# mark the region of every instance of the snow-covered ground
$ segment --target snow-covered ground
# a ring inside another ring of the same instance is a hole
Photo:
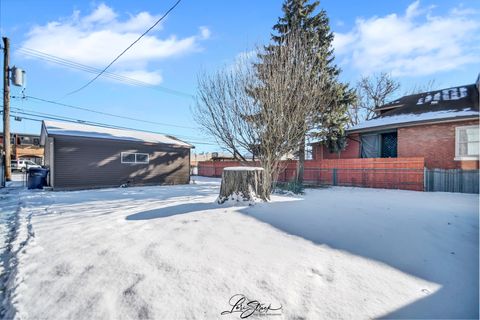
[[[18,262],[11,274],[9,302],[11,315],[24,319],[239,319],[239,313],[220,315],[232,309],[233,295],[241,294],[276,308],[281,306],[281,315],[272,319],[393,318],[478,318],[478,195],[415,192],[377,189],[337,188],[310,190],[302,197],[274,196],[271,203],[260,203],[252,207],[219,205],[214,202],[218,194],[219,180],[202,178],[195,184],[180,186],[145,187],[66,192],[23,191],[19,215],[20,227],[12,249],[18,251]]]

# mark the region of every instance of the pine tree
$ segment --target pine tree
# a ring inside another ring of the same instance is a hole
[[[320,101],[316,112],[305,120],[305,135],[323,141],[328,147],[331,152],[339,152],[346,146],[344,129],[348,121],[347,111],[349,105],[355,101],[355,95],[354,90],[349,88],[348,84],[341,83],[338,78],[341,71],[334,63],[334,54],[332,44],[334,37],[329,25],[329,21],[326,11],[322,9],[316,12],[319,2],[315,1],[310,3],[306,0],[285,0],[282,8],[283,14],[273,28],[275,33],[271,36],[273,43],[265,48],[267,52],[275,50],[275,46],[280,46],[287,35],[292,32],[301,32],[308,40],[306,50],[315,55],[319,61],[319,65],[325,66],[320,72],[327,72],[327,80],[324,87],[319,89],[327,99]],[[306,138],[304,138],[299,147],[298,155],[297,182],[303,184],[303,170],[305,158],[305,150]],[[314,128],[309,133],[307,128]]]

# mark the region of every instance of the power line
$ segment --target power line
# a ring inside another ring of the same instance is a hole
[[[25,99],[25,98],[67,107],[74,109],[85,111],[102,115],[105,115],[118,118],[130,120],[152,124],[159,125],[198,130],[198,128],[194,127],[175,125],[160,122],[152,121],[130,117],[99,111],[83,107],[61,103],[56,101],[30,96],[20,97],[16,96],[12,96],[12,98],[19,99]],[[77,122],[84,123],[88,122],[94,125],[104,125],[103,123],[99,123],[86,120],[77,119],[61,116],[44,113],[38,111],[34,111],[30,109],[31,111],[37,113],[35,114],[43,115],[59,117]],[[175,135],[188,139],[195,139],[199,137],[192,137],[184,135]],[[14,107],[17,109],[26,109],[23,107]],[[122,129],[127,127],[123,127],[115,126]],[[167,135],[169,133],[161,133]],[[140,130],[138,129],[131,129],[134,130]],[[62,119],[56,119],[59,120],[64,120]],[[143,129],[139,131],[144,131]]]
[[[28,120],[40,122],[46,119],[51,120],[63,121],[73,123],[77,123],[89,125],[93,125],[101,127],[113,129],[130,130],[150,133],[166,135],[175,139],[177,138],[165,133],[146,130],[128,127],[118,126],[101,123],[82,120],[64,117],[54,116],[48,116],[46,115],[42,116],[23,112],[13,111],[10,116],[14,118],[20,117],[19,118]],[[193,144],[212,145],[216,145],[218,144],[211,143],[194,141],[186,139],[188,143],[189,142]],[[37,117],[35,118],[31,118],[23,116],[26,115]],[[0,114],[4,113],[0,110]]]
[[[113,117],[129,120],[146,123],[159,125],[180,128],[193,129],[197,129],[199,128],[187,126],[177,125],[147,120],[136,118],[110,113],[94,110],[89,108],[72,105],[46,99],[27,95],[24,97],[12,96],[12,98],[19,99],[32,99],[34,100],[52,104],[66,107],[70,108],[89,112],[108,116]]]
[[[26,111],[30,111],[23,108],[17,107],[13,107],[13,109],[17,110],[16,113],[26,115],[39,117],[43,116],[48,117],[52,120],[56,120],[69,121],[77,123],[87,123],[92,125],[101,126],[106,126],[114,128],[123,129],[128,129],[140,131],[151,132],[151,131],[140,129],[135,129],[116,125],[106,124],[99,122],[94,122],[94,121],[78,119],[69,117],[35,111],[25,112]],[[180,137],[187,140],[194,139],[199,138],[185,135],[179,135],[175,134],[175,136]],[[166,135],[170,135],[169,133],[159,132],[154,132]]]
[[[71,95],[78,92],[82,90],[88,86],[101,76],[104,72],[134,45],[150,31],[168,15],[181,1],[182,0],[177,0],[177,2],[159,19],[149,28],[133,42],[124,50],[112,61],[98,74],[92,79],[84,85],[81,87],[67,94],[67,95]]]
[[[57,64],[66,67],[90,73],[96,74],[102,71],[101,69],[90,66],[66,59],[40,51],[25,47],[19,47],[17,50],[26,55],[49,62]],[[108,71],[105,71],[103,76],[125,84],[130,85],[147,88],[178,96],[193,99],[196,97],[192,94],[173,89],[162,86],[150,84],[150,83]]]

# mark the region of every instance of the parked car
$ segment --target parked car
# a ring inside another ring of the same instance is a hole
[[[23,160],[19,159],[21,160],[12,160],[11,163],[11,169],[12,171],[16,170],[18,171],[25,172],[29,170],[31,168],[41,168],[41,166],[30,160]]]

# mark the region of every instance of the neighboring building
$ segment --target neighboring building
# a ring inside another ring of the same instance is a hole
[[[229,154],[222,153],[216,152],[202,152],[200,153],[195,153],[191,154],[191,166],[197,166],[199,161],[208,161],[212,160],[214,161],[231,160],[235,158]]]
[[[195,153],[191,154],[191,160],[190,162],[192,167],[194,167],[198,166],[198,162],[205,161],[232,161],[236,160],[234,156],[233,155],[229,153],[217,152],[203,152],[199,153]],[[248,161],[252,160],[252,156],[248,154],[243,154],[242,156]]]
[[[190,175],[190,150],[193,146],[171,136],[130,130],[123,130],[73,123],[43,121],[40,143],[45,147],[45,163],[50,169],[50,184],[55,190],[64,189],[80,189],[110,187],[117,187],[123,185],[189,184]]]
[[[43,163],[43,158],[44,150],[42,146],[40,146],[40,136],[34,134],[12,133],[10,138],[11,142],[12,152],[11,154],[12,160],[22,159],[29,160],[33,161],[41,166]],[[3,133],[0,133],[0,150],[3,149]]]
[[[312,144],[314,160],[329,159],[374,158],[423,157],[427,168],[452,169],[479,169],[479,103],[480,77],[475,84],[468,85],[406,96],[385,105],[376,108],[376,117],[352,127],[347,130],[347,146],[345,150],[339,153],[330,153],[324,145],[320,143]]]

